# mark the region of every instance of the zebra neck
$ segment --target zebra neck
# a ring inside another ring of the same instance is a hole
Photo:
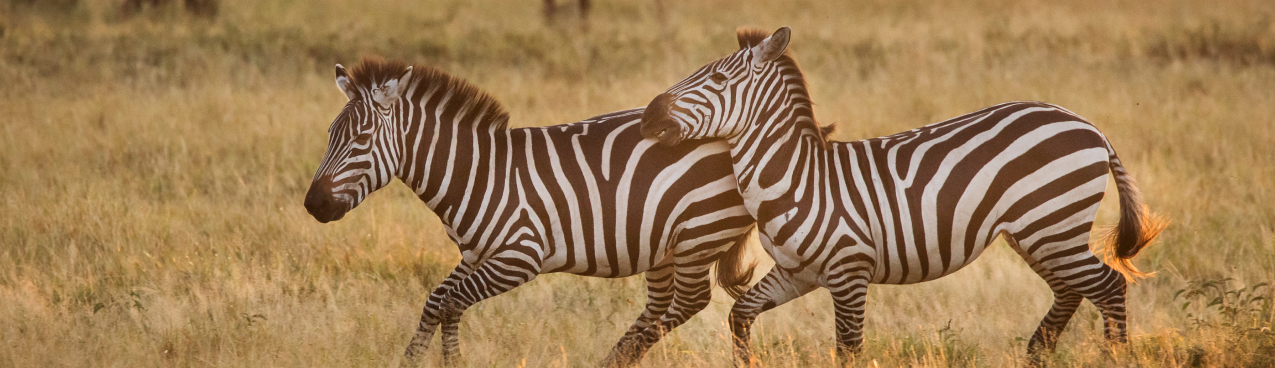
[[[426,124],[416,124],[405,129],[404,142],[404,158],[399,177],[441,220],[454,240],[466,239],[473,231],[475,216],[486,199],[502,185],[500,178],[508,166],[507,143],[507,130],[482,127],[464,121],[436,122],[429,118]]]
[[[814,195],[826,187],[828,178],[820,166],[825,163],[828,150],[820,132],[809,113],[809,104],[782,109],[775,116],[785,117],[783,122],[770,122],[754,125],[747,131],[731,140],[731,153],[740,191],[749,212],[763,225],[767,220],[786,215],[793,209],[810,200],[807,196]]]

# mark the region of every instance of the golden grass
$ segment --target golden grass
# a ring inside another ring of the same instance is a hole
[[[539,2],[383,1],[356,3],[225,0],[218,18],[205,21],[165,8],[122,20],[113,1],[31,5],[13,0],[0,9],[0,366],[378,366],[398,364],[426,294],[459,259],[434,217],[402,185],[391,185],[339,222],[321,226],[305,213],[300,201],[326,144],[326,128],[345,100],[332,83],[332,65],[370,54],[429,63],[474,82],[506,103],[516,127],[558,124],[640,105],[700,65],[733,50],[736,25],[793,26],[792,48],[808,76],[819,120],[838,123],[837,139],[849,140],[893,133],[1008,100],[1041,100],[1060,104],[1091,119],[1109,136],[1153,208],[1175,221],[1159,242],[1135,260],[1142,269],[1160,273],[1130,289],[1131,344],[1109,352],[1102,341],[1098,313],[1087,302],[1075,316],[1052,359],[1057,366],[1226,366],[1271,364],[1271,303],[1259,301],[1233,319],[1219,306],[1174,297],[1191,280],[1233,278],[1226,291],[1275,279],[1275,93],[1275,5],[1267,1],[1077,1],[670,2],[663,23],[649,1],[597,1],[587,35],[572,20],[555,29],[541,24]],[[1046,286],[1005,246],[995,246],[969,269],[936,282],[907,286],[875,286],[870,293],[865,354],[855,365],[1022,365],[1025,341],[1052,301]],[[471,308],[461,324],[466,366],[586,366],[598,363],[645,303],[641,278],[611,280],[554,274]],[[818,292],[761,316],[753,344],[768,367],[829,365],[833,346],[831,302],[826,292]],[[719,291],[712,306],[653,348],[644,366],[724,366],[730,362],[725,317],[730,300]],[[1112,225],[1117,215],[1111,191],[1098,222]]]

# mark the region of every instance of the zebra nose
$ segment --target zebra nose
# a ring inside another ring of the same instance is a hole
[[[666,93],[662,93],[654,98],[645,109],[640,124],[640,130],[643,136],[647,138],[654,138],[667,128],[664,124],[664,120],[668,119],[669,115],[669,107],[673,100],[673,95]]]
[[[308,213],[321,223],[326,223],[332,221],[339,220],[346,212],[344,204],[336,200],[327,189],[320,185],[312,185],[307,194],[304,201],[304,205]]]

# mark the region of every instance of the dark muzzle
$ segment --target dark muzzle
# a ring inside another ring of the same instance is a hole
[[[308,212],[318,221],[322,223],[326,223],[341,219],[349,209],[348,205],[337,200],[333,196],[330,189],[323,185],[312,183],[312,184],[306,195],[304,204]]]
[[[670,114],[670,107],[673,101],[673,95],[666,93],[662,93],[656,97],[647,107],[644,111],[640,126],[640,130],[643,137],[650,139],[657,139],[662,145],[669,146],[673,146],[679,143],[683,140],[681,129],[679,125],[673,120]]]

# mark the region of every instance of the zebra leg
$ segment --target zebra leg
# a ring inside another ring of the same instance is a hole
[[[729,316],[729,322],[734,342],[735,366],[750,366],[754,364],[749,343],[752,324],[760,313],[767,311],[808,293],[815,289],[817,285],[795,279],[792,274],[778,267],[773,267],[766,276],[751,288],[735,302]]]
[[[1043,366],[1045,358],[1055,351],[1057,340],[1084,298],[1081,294],[1071,289],[1040,262],[1025,251],[1012,236],[1007,234],[1003,237],[1007,242],[1049,286],[1054,294],[1054,303],[1033,334],[1027,348],[1027,355],[1031,365],[1038,366]]]
[[[1126,329],[1125,298],[1127,285],[1123,275],[1100,261],[1089,249],[1089,231],[1080,234],[1064,233],[1040,237],[1033,235],[1037,240],[1033,242],[1019,240],[1028,255],[1039,262],[1044,268],[1064,284],[1069,291],[1067,294],[1075,293],[1080,295],[1094,303],[1103,314],[1105,325],[1105,334],[1108,341],[1121,344],[1127,340]],[[1067,295],[1059,312],[1075,311],[1071,304],[1078,304],[1072,296]]]
[[[856,270],[843,270],[830,272],[827,287],[830,291],[833,299],[836,323],[837,343],[837,357],[840,364],[846,367],[851,361],[852,357],[860,352],[863,339],[862,331],[865,313],[867,292],[871,276],[865,269]]]
[[[616,344],[603,362],[603,367],[614,367],[623,366],[635,361],[629,358],[629,352],[634,340],[644,331],[667,312],[674,299],[673,288],[674,272],[675,268],[672,261],[674,257],[670,256],[645,273],[648,285],[648,301],[644,311],[620,340]]]
[[[481,266],[461,281],[447,293],[439,310],[442,325],[443,365],[454,366],[460,359],[458,333],[458,326],[461,316],[466,309],[478,302],[499,295],[534,279],[541,270],[541,259],[536,254],[527,254],[516,251],[508,251],[493,256],[482,263]]]
[[[709,277],[711,261],[716,259],[709,256],[707,264],[685,265],[693,260],[676,261],[672,278],[673,300],[667,311],[658,320],[635,335],[624,337],[603,362],[603,367],[626,367],[641,360],[645,353],[668,332],[684,323],[708,305],[711,300],[711,278]],[[704,259],[696,258],[702,263]]]
[[[668,258],[646,272],[646,281],[648,285],[647,303],[643,312],[624,335],[624,339],[630,338],[640,333],[666,313],[674,298],[673,290],[674,268],[671,257]]]
[[[417,330],[405,352],[405,357],[408,362],[416,362],[428,347],[430,341],[440,323],[439,309],[447,293],[457,284],[471,273],[474,268],[462,261],[433,291],[428,298],[420,319]]]
[[[1102,264],[1103,273],[1100,280],[1094,284],[1092,289],[1081,291],[1102,313],[1104,320],[1104,333],[1107,340],[1112,343],[1127,343],[1127,319],[1126,308],[1127,282],[1123,275],[1106,265]]]

